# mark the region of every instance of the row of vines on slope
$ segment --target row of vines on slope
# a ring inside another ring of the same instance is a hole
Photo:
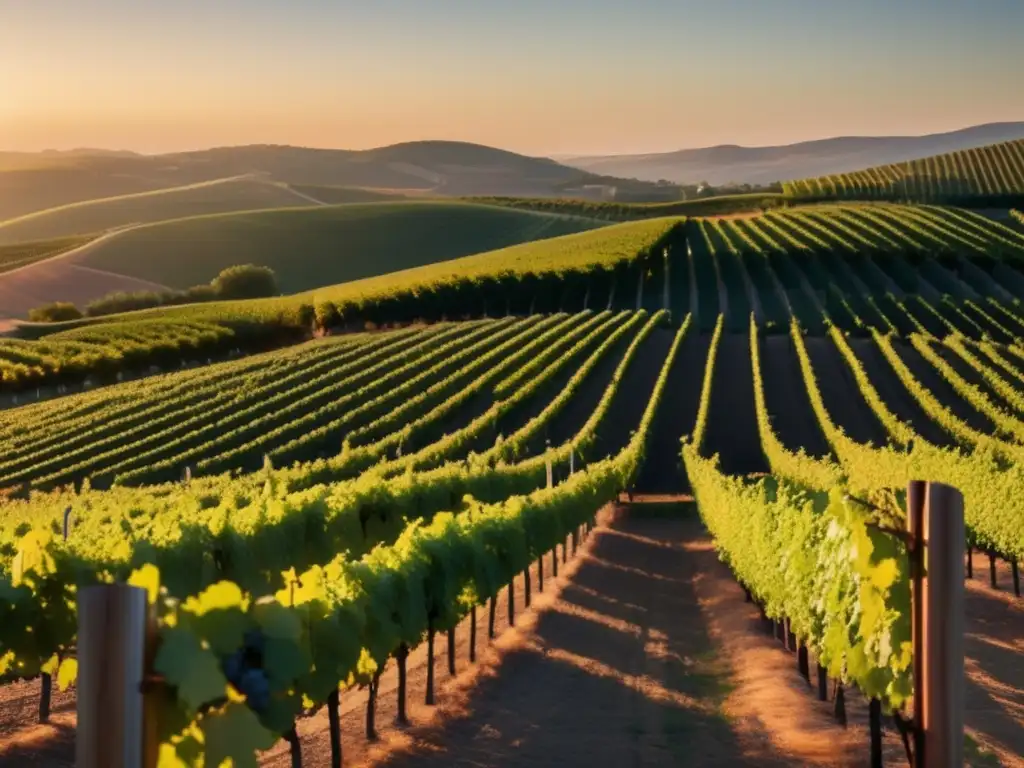
[[[930,444],[890,411],[872,384],[862,364],[841,333],[833,333],[831,337],[853,375],[863,396],[888,431],[893,445],[878,447],[859,443],[845,435],[831,418],[818,385],[815,371],[799,328],[794,324],[791,332],[806,386],[817,418],[839,461],[851,490],[859,494],[871,494],[884,489],[903,488],[912,480],[940,481],[958,488],[964,495],[968,538],[974,545],[1013,560],[1024,558],[1024,533],[1020,525],[1024,512],[1018,489],[1024,486],[1024,469],[1017,463],[1006,464],[989,446],[980,446],[970,453],[954,449],[946,449]]]
[[[720,323],[711,342],[694,433],[684,440],[682,455],[701,517],[712,534],[721,557],[772,618],[789,618],[793,631],[835,679],[854,683],[869,696],[881,699],[889,708],[899,709],[911,694],[911,661],[909,563],[902,543],[870,526],[863,507],[846,502],[837,469],[827,461],[815,467],[786,451],[772,434],[760,386],[754,388],[764,451],[775,465],[828,489],[821,492],[772,476],[755,481],[721,474],[717,457],[706,458],[700,453],[709,415]],[[751,346],[755,375],[759,380],[760,366],[755,322],[751,321]]]
[[[564,467],[574,452],[584,456],[620,387],[620,379],[641,339],[666,318],[664,312],[649,319],[616,372],[594,414],[573,439],[548,454],[514,464],[497,461],[472,461],[469,465],[449,463],[429,471],[389,473],[386,464],[353,480],[324,484],[324,467],[303,465],[287,470],[269,470],[260,476],[234,479],[224,475],[214,483],[144,489],[116,488],[105,492],[87,492],[75,500],[74,535],[63,542],[47,521],[45,496],[23,518],[43,521],[6,545],[9,552],[19,552],[12,574],[27,571],[47,575],[32,587],[41,598],[31,619],[38,631],[19,638],[26,645],[16,657],[22,673],[31,674],[50,658],[73,645],[66,613],[75,584],[94,582],[103,572],[121,577],[141,563],[156,563],[175,594],[199,591],[217,577],[231,578],[253,592],[263,590],[283,569],[323,562],[338,553],[361,554],[378,542],[392,539],[409,519],[426,519],[443,509],[461,509],[464,495],[491,502],[533,490],[544,483],[547,462]],[[64,596],[51,604],[47,596]]]
[[[341,686],[371,682],[388,661],[433,632],[453,626],[468,610],[492,596],[533,560],[593,516],[599,507],[615,498],[638,469],[671,367],[686,329],[685,323],[676,335],[634,435],[617,456],[595,462],[558,485],[523,495],[508,494],[489,504],[471,499],[462,513],[437,512],[429,522],[411,522],[393,542],[355,560],[343,553],[308,566],[298,563],[259,592],[221,579],[190,596],[169,587],[167,573],[148,563],[129,577],[130,582],[147,586],[162,620],[156,670],[166,682],[162,695],[162,757],[187,761],[203,751],[211,765],[229,757],[246,764],[290,729],[304,707],[327,704]],[[5,611],[3,659],[8,663],[20,661],[16,644],[38,612],[61,610],[57,603],[40,604],[44,585],[62,560],[60,551],[42,543],[14,580],[0,579],[0,611]],[[233,659],[259,645],[258,673],[246,681],[236,679]],[[65,683],[74,676],[73,663],[61,668]]]
[[[1003,198],[1016,199],[1024,194],[1024,139],[999,143],[976,149],[968,149],[854,172],[782,183],[784,194],[791,198],[806,199],[864,199],[939,201],[957,203],[996,203]]]

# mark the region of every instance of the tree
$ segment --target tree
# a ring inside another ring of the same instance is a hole
[[[262,298],[279,295],[279,291],[274,271],[270,268],[248,264],[226,268],[211,283],[214,290],[221,299],[243,299]]]
[[[82,314],[78,308],[73,304],[68,302],[54,302],[30,310],[28,316],[30,321],[37,322],[61,322],[75,320],[82,318]]]

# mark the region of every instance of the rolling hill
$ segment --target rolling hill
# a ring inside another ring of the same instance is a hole
[[[476,144],[442,141],[419,141],[360,151],[262,145],[218,148],[153,156],[85,150],[34,154],[0,153],[0,221],[72,203],[185,186],[235,177],[257,175],[268,181],[297,185],[368,188],[390,192],[456,196],[474,195],[551,196],[572,192],[578,196],[600,197],[608,186],[630,189],[634,193],[655,192],[664,200],[665,190],[644,182],[604,178],[543,158],[535,158]]]
[[[907,161],[1024,137],[1024,121],[981,125],[951,132],[919,136],[861,137],[839,137],[780,146],[750,147],[728,145],[650,154],[571,157],[561,159],[567,164],[590,172],[653,181],[664,179],[677,183],[694,183],[705,181],[713,185],[731,183],[768,184],[785,180],[860,170],[867,167]]]
[[[311,203],[322,202],[308,194],[255,175],[243,175],[155,191],[141,192],[68,204],[20,216],[0,223],[0,245],[102,232],[116,228],[200,215],[245,210],[292,207],[308,207]],[[357,191],[353,191],[350,202],[360,201]],[[361,201],[369,201],[373,196],[368,195]]]
[[[291,293],[414,267],[524,242],[592,229],[606,223],[593,219],[455,202],[402,202],[273,209],[185,218],[142,226],[112,234],[69,255],[0,276],[0,316],[21,317],[32,307],[52,301],[72,301],[80,306],[113,290],[151,289],[163,286],[181,289],[208,282],[227,266],[249,262],[275,269],[283,292]]]
[[[1024,200],[1024,139],[932,156],[912,161],[784,183],[785,194],[793,198],[821,200],[842,199],[867,200],[876,199],[980,205],[1003,206]]]

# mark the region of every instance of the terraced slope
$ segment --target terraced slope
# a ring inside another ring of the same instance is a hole
[[[863,170],[783,183],[784,194],[797,199],[895,200],[925,202],[968,203],[982,203],[1007,199],[1019,199],[1024,193],[1024,140],[1015,140],[933,156],[907,162],[870,168]]]

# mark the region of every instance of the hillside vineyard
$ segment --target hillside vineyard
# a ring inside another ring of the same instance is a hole
[[[1006,199],[1012,200],[1024,197],[1024,139],[1000,143],[974,149],[967,149],[911,161],[822,177],[783,183],[784,193],[796,199],[907,200],[956,204],[989,199],[995,205]]]
[[[154,665],[165,681],[161,749],[181,755],[203,748],[246,760],[292,730],[301,711],[336,705],[339,686],[373,685],[384,665],[486,604],[540,558],[588,530],[598,509],[624,492],[692,493],[724,559],[770,617],[782,617],[829,674],[898,710],[912,694],[907,554],[903,543],[869,526],[869,511],[851,499],[868,499],[896,518],[902,514],[902,490],[911,479],[939,479],[964,493],[969,545],[1017,564],[1024,555],[1024,310],[1024,234],[973,212],[946,207],[864,203],[799,207],[727,219],[660,219],[614,226],[325,289],[314,300],[331,336],[276,350],[0,411],[0,485],[10,497],[0,510],[0,673],[22,677],[45,673],[68,685],[77,675],[75,591],[112,578],[147,587],[159,619],[162,646]],[[129,334],[138,346],[230,345],[239,327],[202,306],[78,326],[34,341],[0,342],[8,370],[45,350],[52,369],[73,349],[82,357],[111,347],[97,335],[147,327],[153,335]],[[260,673],[225,698],[234,658],[258,643],[262,649]],[[275,327],[295,296],[247,305],[248,328]],[[230,743],[209,736],[228,726],[247,735]]]

